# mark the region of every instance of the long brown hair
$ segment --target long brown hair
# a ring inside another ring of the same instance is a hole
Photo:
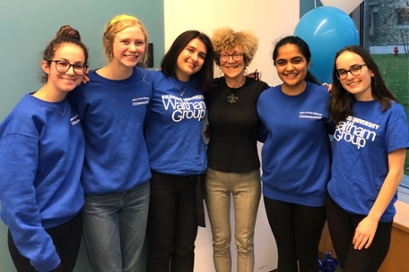
[[[161,64],[161,70],[164,75],[169,76],[176,77],[177,58],[178,58],[180,54],[189,43],[192,40],[196,38],[200,40],[205,46],[207,50],[206,55],[203,66],[199,71],[191,76],[192,78],[196,78],[198,83],[201,90],[206,91],[213,87],[213,66],[214,52],[212,44],[209,37],[205,34],[199,31],[195,30],[190,30],[184,32],[177,37],[173,43],[168,51],[162,59]]]
[[[347,46],[336,53],[334,63],[332,75],[333,83],[331,92],[332,94],[329,105],[330,119],[336,124],[345,119],[349,115],[353,114],[352,107],[355,101],[355,97],[344,89],[340,81],[337,77],[336,59],[344,52],[351,52],[361,56],[368,69],[375,75],[371,79],[371,88],[374,99],[379,101],[382,110],[384,111],[391,107],[391,101],[397,101],[397,100],[393,93],[387,88],[377,65],[369,53],[362,47],[354,45],[355,46]]]

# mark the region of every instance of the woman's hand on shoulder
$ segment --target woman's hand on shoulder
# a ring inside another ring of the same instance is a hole
[[[256,69],[255,71],[250,73],[246,75],[246,77],[257,80],[259,81],[261,78],[261,72],[260,72]]]
[[[327,87],[329,93],[331,93],[332,89],[332,84],[329,84],[325,82],[322,84],[322,86]]]
[[[89,74],[89,68],[87,68],[83,76],[82,82],[80,83],[85,84],[89,82],[88,72]]]

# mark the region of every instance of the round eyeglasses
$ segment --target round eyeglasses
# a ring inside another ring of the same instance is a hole
[[[220,54],[220,60],[224,62],[227,62],[230,58],[231,57],[233,61],[239,61],[243,55],[242,53],[225,54],[224,52],[224,54]]]
[[[346,79],[349,71],[353,76],[357,76],[361,73],[363,65],[364,66],[366,66],[366,64],[361,64],[359,65],[355,65],[353,66],[348,70],[341,69],[336,71],[336,77],[341,80]]]
[[[71,67],[73,68],[73,72],[77,75],[83,75],[88,67],[82,64],[72,64],[65,60],[49,60],[49,62],[54,62],[56,63],[55,67],[56,67],[57,72],[62,73],[66,73]]]

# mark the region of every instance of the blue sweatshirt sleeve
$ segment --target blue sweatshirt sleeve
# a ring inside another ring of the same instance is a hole
[[[17,248],[22,255],[29,259],[32,266],[38,271],[50,271],[56,268],[61,262],[52,240],[42,225],[40,212],[36,202],[36,191],[34,182],[37,172],[38,152],[38,139],[29,136],[13,133],[4,137],[0,142],[0,198],[2,205],[2,219],[9,228],[14,241]]]

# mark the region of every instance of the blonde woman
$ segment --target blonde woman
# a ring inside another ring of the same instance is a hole
[[[257,212],[261,195],[260,174],[260,162],[258,157],[256,144],[259,121],[256,106],[257,100],[261,92],[269,87],[265,82],[247,78],[245,74],[246,67],[251,63],[258,48],[258,38],[249,31],[236,32],[232,29],[226,27],[215,30],[212,37],[212,42],[215,52],[215,61],[225,76],[215,80],[215,87],[206,94],[206,104],[208,108],[209,131],[211,135],[207,151],[208,159],[208,168],[206,174],[206,201],[213,234],[213,248],[214,264],[217,272],[231,272],[231,254],[230,249],[231,239],[230,214],[230,198],[233,196],[235,224],[235,239],[238,253],[237,268],[239,272],[254,271],[254,231]]]
[[[137,18],[127,15],[118,15],[109,22],[105,28],[103,39],[105,54],[109,62],[107,65],[88,74],[90,82],[76,89],[71,98],[80,117],[83,121],[83,127],[86,144],[85,158],[82,178],[85,194],[85,205],[83,211],[84,236],[91,265],[95,271],[138,271],[139,261],[145,238],[150,191],[149,180],[151,176],[147,149],[143,134],[143,125],[152,89],[152,82],[144,69],[134,67],[146,57],[145,50],[148,39],[148,34],[145,28]]]

